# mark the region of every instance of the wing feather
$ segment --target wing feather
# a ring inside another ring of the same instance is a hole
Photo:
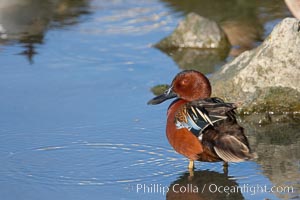
[[[185,104],[181,109],[179,109],[175,117],[176,124],[178,125],[177,128],[187,128],[193,132],[197,137],[202,133],[204,129],[210,126],[214,126],[215,123],[221,120],[225,120],[229,117],[235,119],[233,110],[236,108],[233,103],[224,103],[224,101],[218,98],[206,98],[208,99],[203,99]]]
[[[226,135],[222,137],[221,136],[218,141],[214,147],[214,149],[217,155],[225,161],[228,162],[240,162],[254,158],[256,158],[254,154],[250,152],[249,148],[235,137],[231,135]]]

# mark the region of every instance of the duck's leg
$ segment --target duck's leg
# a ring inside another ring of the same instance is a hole
[[[194,160],[189,160],[189,163],[188,168],[190,176],[189,174],[189,180],[191,180],[193,178],[194,174]]]
[[[194,169],[189,169],[189,175],[188,180],[192,181],[191,180],[193,179],[194,175]]]
[[[223,170],[224,174],[226,174],[227,176],[228,172],[228,164],[229,163],[225,162],[223,164]]]
[[[189,160],[189,161],[188,169],[191,170],[189,169],[194,169],[194,160]]]

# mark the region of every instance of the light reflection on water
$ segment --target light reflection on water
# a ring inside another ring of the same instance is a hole
[[[183,5],[157,1],[87,1],[83,0],[69,1],[41,1],[28,0],[23,9],[35,14],[26,16],[26,26],[17,27],[23,29],[9,29],[12,33],[1,39],[0,56],[1,61],[0,86],[0,137],[0,196],[4,199],[150,199],[180,198],[176,194],[146,193],[136,191],[137,184],[159,184],[168,187],[175,183],[191,183],[200,187],[212,181],[225,184],[252,185],[258,184],[270,187],[276,184],[289,184],[299,188],[297,180],[297,165],[299,145],[299,126],[291,127],[293,145],[285,142],[270,143],[265,136],[267,129],[251,126],[247,127],[250,140],[259,153],[260,158],[255,162],[248,162],[229,165],[229,175],[223,174],[222,163],[196,163],[195,179],[190,180],[186,172],[187,160],[173,151],[167,142],[164,131],[167,104],[155,107],[146,106],[146,102],[151,98],[150,87],[162,83],[169,83],[178,70],[176,63],[180,66],[190,62],[177,57],[172,59],[150,46],[172,31],[186,11],[186,5],[195,5],[193,1]],[[286,15],[277,11],[285,8],[276,8],[273,17],[269,4],[262,3],[258,17],[264,19],[262,24],[268,33],[277,21]],[[234,199],[289,198],[288,194],[260,193],[252,196],[250,192],[243,192],[235,195]],[[9,23],[21,20],[16,6],[14,12],[10,12]],[[213,67],[201,68],[207,73],[211,73],[218,68],[220,63],[213,60]],[[197,194],[195,198],[211,199],[210,193]],[[46,12],[32,12],[38,8],[46,6],[50,9]],[[41,22],[34,17],[47,20]],[[286,174],[289,180],[282,180]],[[216,20],[223,16],[218,13]],[[225,198],[224,193],[217,198]],[[276,160],[275,165],[271,164],[272,160]],[[0,4],[1,9],[6,4]],[[287,152],[293,152],[289,157]]]

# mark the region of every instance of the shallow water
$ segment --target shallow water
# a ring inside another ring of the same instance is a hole
[[[181,70],[176,66],[186,62],[171,57],[151,47],[155,43],[171,32],[186,13],[193,11],[216,20],[224,24],[237,18],[239,10],[243,10],[242,18],[246,24],[260,25],[259,31],[264,30],[254,37],[248,36],[250,46],[256,46],[272,29],[276,23],[289,14],[282,1],[271,1],[247,3],[242,1],[216,4],[209,1],[147,1],[128,1],[124,0],[104,1],[87,1],[81,0],[71,1],[3,0],[0,4],[0,44],[0,94],[0,193],[1,199],[11,200],[16,199],[180,199],[299,199],[299,156],[300,130],[299,123],[292,121],[284,124],[258,125],[242,120],[253,148],[257,150],[259,157],[256,161],[240,163],[230,165],[228,174],[224,173],[221,163],[197,163],[194,178],[189,178],[186,168],[188,161],[171,149],[165,136],[165,114],[168,103],[157,106],[147,106],[146,102],[153,96],[149,90],[153,85],[169,83],[174,75]],[[232,57],[230,56],[223,60],[196,67],[209,75]],[[229,193],[223,186],[231,186]],[[227,12],[213,12],[222,9]]]

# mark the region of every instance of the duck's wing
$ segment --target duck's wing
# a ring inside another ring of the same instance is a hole
[[[234,110],[236,109],[236,105],[233,103],[229,103],[225,102],[221,99],[216,97],[212,98],[209,98],[192,102],[190,103],[192,107],[193,106],[203,107],[207,112],[210,117],[210,118],[223,119],[230,117],[231,118],[235,118],[235,114]]]
[[[217,140],[214,149],[216,153],[216,154],[226,162],[241,162],[247,160],[252,159],[257,157],[255,153],[251,153],[249,147],[244,143],[234,136],[232,135],[224,135]]]
[[[209,126],[213,126],[217,122],[229,118],[235,118],[234,114],[235,105],[231,103],[226,103],[222,100],[218,98],[207,98],[209,99],[204,99],[196,101],[191,102],[186,104],[180,109],[178,111],[175,116],[175,123],[178,128],[187,128],[197,137],[201,136],[202,131]]]

